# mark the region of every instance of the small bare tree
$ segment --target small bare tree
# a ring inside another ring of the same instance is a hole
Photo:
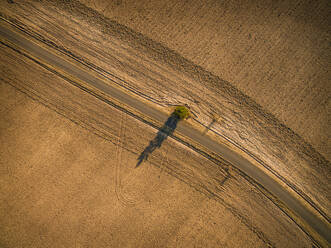
[[[212,119],[211,123],[208,125],[203,133],[205,135],[211,128],[215,123],[220,123],[220,115],[216,113],[212,113],[211,115]]]

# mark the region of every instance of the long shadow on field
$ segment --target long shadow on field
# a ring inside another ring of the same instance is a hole
[[[146,161],[148,157],[156,148],[160,148],[163,142],[169,135],[173,134],[173,133],[177,126],[179,120],[180,120],[178,116],[173,114],[167,119],[167,120],[164,124],[159,130],[156,136],[153,140],[151,140],[149,144],[140,155],[138,158],[138,161],[136,167],[138,167],[145,159]]]

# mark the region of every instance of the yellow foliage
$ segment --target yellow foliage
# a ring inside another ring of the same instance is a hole
[[[190,113],[189,109],[187,107],[183,106],[177,106],[174,112],[172,113],[180,118],[178,119],[185,119],[189,118],[191,114]]]

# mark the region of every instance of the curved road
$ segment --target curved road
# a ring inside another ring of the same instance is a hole
[[[322,237],[330,244],[331,242],[331,234],[329,224],[323,221],[312,212],[296,198],[294,197],[277,182],[247,160],[225,146],[214,141],[200,133],[187,123],[183,122],[178,125],[176,131],[205,147],[210,151],[220,155],[245,173],[259,183],[299,216]],[[10,42],[23,49],[36,58],[74,77],[79,79],[103,92],[113,98],[132,107],[147,116],[162,123],[169,117],[166,114],[162,113],[150,106],[138,100],[114,87],[104,83],[103,81],[83,70],[71,63],[41,47],[24,37],[24,33],[19,31],[14,32],[1,25],[0,32],[1,41],[5,43]]]

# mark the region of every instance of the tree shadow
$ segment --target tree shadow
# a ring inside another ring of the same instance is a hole
[[[216,121],[214,118],[212,121],[206,128],[203,132],[203,135],[205,135],[211,128]]]
[[[177,126],[177,125],[179,121],[180,120],[178,116],[174,114],[172,114],[163,125],[159,130],[156,136],[153,140],[151,140],[149,144],[140,155],[138,158],[138,161],[136,167],[138,167],[143,161],[147,160],[148,156],[157,148],[160,148],[165,139],[170,135],[172,135]]]

